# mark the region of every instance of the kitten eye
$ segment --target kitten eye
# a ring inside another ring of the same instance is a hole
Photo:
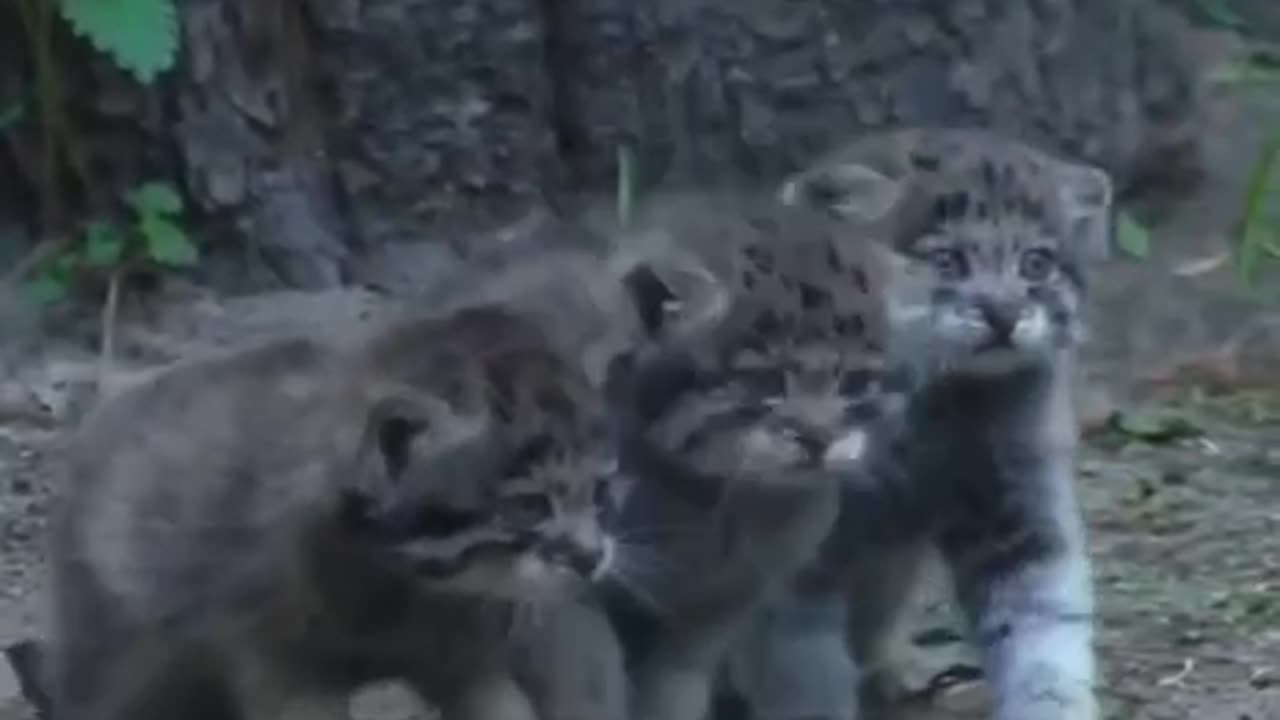
[[[967,259],[963,253],[954,248],[941,248],[927,252],[925,257],[943,279],[957,279],[963,277],[968,271]]]
[[[1022,254],[1019,261],[1019,274],[1025,279],[1031,281],[1042,281],[1049,277],[1054,267],[1054,257],[1051,251],[1041,248],[1037,248],[1026,251]]]
[[[546,495],[534,493],[523,493],[503,498],[499,503],[498,514],[504,524],[510,527],[523,529],[535,526],[548,519],[553,513],[552,503]]]

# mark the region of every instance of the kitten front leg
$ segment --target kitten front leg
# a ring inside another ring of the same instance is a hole
[[[814,587],[798,584],[757,612],[745,634],[729,656],[728,670],[731,687],[743,698],[753,720],[855,720],[860,716],[856,694],[857,671],[845,640],[846,620],[846,595],[843,583]]]
[[[630,720],[705,720],[711,711],[715,677],[734,637],[743,627],[748,615],[738,610],[716,618],[700,617],[698,623],[670,623],[660,631],[662,635],[656,646],[630,667],[631,690],[629,713]]]
[[[1082,522],[1073,496],[1070,463],[1064,459],[1024,465],[1017,482],[1001,483],[1010,491],[992,495],[982,511],[974,512],[943,534],[941,543],[955,577],[958,598],[969,617],[992,691],[995,720],[1097,720],[1099,712],[1094,692],[1095,668],[1092,619],[1093,597]]]
[[[245,720],[240,695],[227,673],[220,654],[201,644],[187,644],[165,632],[119,639],[119,648],[86,659],[97,664],[97,669],[89,668],[98,680],[87,685],[73,685],[72,689],[93,688],[93,692],[55,695],[53,716],[62,720],[135,720],[141,718],[183,717],[193,720]],[[63,658],[63,664],[74,658]]]
[[[292,673],[250,652],[239,652],[232,655],[231,683],[238,708],[237,720],[350,720],[350,692],[345,688],[319,687],[296,681]]]
[[[730,607],[702,608],[665,619],[659,641],[631,669],[632,694],[630,708],[630,720],[704,720],[710,715],[717,676],[735,646],[748,630],[755,613],[759,610],[761,590],[749,583],[728,596],[736,598]],[[752,598],[747,602],[740,602],[741,597]]]
[[[635,671],[633,699],[630,714],[633,720],[703,720],[710,712],[712,689],[712,672],[705,667],[669,662],[652,662]]]
[[[619,640],[603,609],[590,596],[539,609],[535,617],[515,632],[515,675],[521,687],[528,692],[540,720],[625,720],[628,691],[625,663]]]
[[[528,697],[509,675],[495,674],[471,685],[462,691],[456,698],[442,706],[440,715],[443,720],[540,720]]]
[[[931,544],[917,540],[909,540],[889,545],[878,545],[854,551],[848,578],[848,609],[847,636],[859,674],[858,684],[864,714],[899,699],[905,692],[901,662],[903,617],[914,592],[920,588],[922,571],[936,554]]]

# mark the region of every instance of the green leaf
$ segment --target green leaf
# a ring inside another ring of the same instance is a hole
[[[125,236],[115,224],[107,221],[93,221],[86,229],[86,239],[84,253],[84,261],[90,266],[100,268],[110,267],[118,263],[123,256],[126,243]]]
[[[1121,211],[1118,218],[1117,233],[1116,241],[1119,248],[1130,256],[1141,259],[1148,256],[1150,249],[1150,240],[1148,231],[1129,214]]]
[[[67,283],[52,275],[46,273],[23,285],[23,292],[30,302],[40,305],[50,305],[64,300],[69,294],[69,287]]]
[[[1267,218],[1268,196],[1274,191],[1272,187],[1277,160],[1280,156],[1280,132],[1275,132],[1266,140],[1248,181],[1242,220],[1241,245],[1239,255],[1239,273],[1245,284],[1252,285],[1256,278],[1257,271],[1272,237],[1276,235],[1274,228],[1268,227]]]
[[[619,224],[625,227],[630,224],[634,199],[634,183],[635,177],[633,156],[629,146],[621,145],[617,150],[618,169],[617,208]]]
[[[130,72],[142,83],[149,84],[157,74],[170,68],[175,62],[178,44],[178,21],[173,0],[58,0],[62,17],[69,23],[76,34],[86,39],[98,50],[107,54],[121,67]]]
[[[26,111],[26,101],[20,98],[12,101],[0,108],[0,131],[4,131],[20,122],[25,115]]]
[[[1207,70],[1205,77],[1208,82],[1213,85],[1241,88],[1246,88],[1252,86],[1267,86],[1275,84],[1280,78],[1280,74],[1273,69],[1247,62],[1230,62]]]
[[[161,181],[150,181],[140,185],[126,195],[125,201],[140,214],[176,215],[183,211],[183,199],[172,183]]]
[[[1195,4],[1205,18],[1212,23],[1222,28],[1231,29],[1241,26],[1243,21],[1228,5],[1224,0],[1196,0]]]
[[[139,229],[145,241],[148,257],[157,263],[177,267],[187,267],[195,265],[199,258],[198,249],[181,226],[159,215],[143,215],[139,223]]]
[[[1137,410],[1112,416],[1111,425],[1113,430],[1125,436],[1151,444],[1167,444],[1183,439],[1201,436],[1204,432],[1188,419],[1176,414],[1152,410]]]
[[[49,261],[48,272],[56,273],[61,277],[71,278],[83,265],[81,254],[74,249],[68,249],[59,253]]]

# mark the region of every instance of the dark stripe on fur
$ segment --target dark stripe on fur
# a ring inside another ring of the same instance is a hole
[[[1056,609],[1045,607],[1022,608],[1018,614],[1018,618],[1035,617],[1043,618],[1051,621],[1055,624],[1092,624],[1095,615],[1089,613]],[[981,629],[974,634],[975,641],[980,647],[989,648],[1000,644],[1008,639],[1012,633],[1012,629],[1008,623],[1002,623],[996,627]]]

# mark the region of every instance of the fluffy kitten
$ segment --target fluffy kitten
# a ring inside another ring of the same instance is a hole
[[[577,256],[548,258],[479,287],[453,306],[389,326],[348,347],[332,347],[297,338],[180,365],[110,398],[79,427],[70,450],[68,479],[51,524],[54,619],[49,681],[57,720],[194,717],[212,720],[276,720],[281,717],[345,718],[348,692],[364,682],[401,677],[449,718],[533,719],[534,709],[508,676],[510,634],[521,606],[561,603],[610,568],[612,544],[598,522],[599,479],[611,464],[598,381],[608,358],[629,343],[628,302],[610,268]]]
[[[621,471],[635,480],[617,518],[618,561],[604,581],[601,606],[582,605],[541,648],[559,648],[557,653],[524,673],[535,694],[550,697],[556,720],[616,718],[629,688],[586,680],[602,665],[625,663],[630,680],[628,714],[637,720],[697,720],[707,712],[713,676],[726,650],[764,598],[813,554],[835,518],[840,474],[859,462],[867,428],[882,410],[879,384],[886,331],[878,251],[843,224],[812,211],[784,207],[769,197],[693,194],[656,201],[620,245],[659,257],[677,258],[664,265],[684,273],[635,271],[628,278],[651,339],[617,362],[611,374],[610,406],[621,445]]]
[[[737,685],[756,719],[859,718],[854,692],[855,659],[873,689],[892,685],[888,640],[924,554],[936,547],[945,559],[981,653],[998,720],[1095,720],[1092,591],[1083,527],[1073,490],[1076,435],[1070,386],[1083,324],[1081,314],[1089,260],[1105,254],[1110,228],[1111,184],[1100,170],[1057,160],[1020,143],[984,131],[919,129],[874,134],[836,153],[788,181],[781,192],[785,202],[823,209],[876,236],[895,251],[895,363],[912,370],[916,383],[902,424],[870,447],[864,471],[846,486],[839,519],[819,561],[797,579],[789,596],[766,612],[736,656]],[[853,659],[836,640],[847,620]]]

